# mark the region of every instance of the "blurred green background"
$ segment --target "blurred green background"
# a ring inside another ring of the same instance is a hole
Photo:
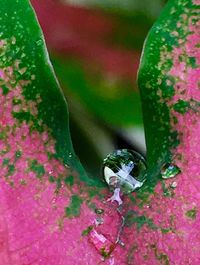
[[[50,0],[42,1],[31,0],[43,30],[55,71],[68,102],[70,115],[70,128],[75,151],[88,172],[93,175],[99,175],[102,159],[110,152],[117,148],[129,148],[134,149],[145,155],[145,144],[139,92],[136,83],[138,65],[144,41],[149,30],[159,14],[166,1],[162,0]]]

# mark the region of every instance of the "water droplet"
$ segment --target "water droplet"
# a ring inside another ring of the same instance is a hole
[[[173,178],[174,177],[181,172],[180,168],[179,168],[175,165],[168,163],[167,163],[162,167],[161,172],[162,178],[165,179]]]
[[[175,189],[177,186],[177,182],[172,182],[174,183],[171,183],[170,187],[171,185],[171,188]]]
[[[97,217],[95,220],[95,225],[98,226],[103,224],[104,223],[104,219],[100,217]]]
[[[125,246],[125,244],[120,238],[117,243],[123,247]]]
[[[120,149],[122,150],[117,150],[110,154],[104,159],[103,164],[103,176],[106,182],[109,186],[111,190],[115,190],[119,187],[122,193],[127,194],[142,186],[145,180],[146,174],[146,164],[144,158],[138,153],[134,151],[126,149]]]
[[[105,213],[104,212],[104,210],[100,208],[96,208],[98,209],[95,209],[95,213],[100,215],[101,214]]]

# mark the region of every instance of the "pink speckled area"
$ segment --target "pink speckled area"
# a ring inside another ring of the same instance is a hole
[[[196,8],[191,16],[190,10],[186,9],[186,13],[177,18],[177,29],[182,28],[184,33],[188,33],[184,40],[178,30],[170,33],[177,37],[178,45],[176,43],[169,52],[164,45],[161,47],[160,62],[159,68],[167,79],[166,84],[170,86],[172,82],[175,90],[175,95],[167,103],[170,111],[171,121],[171,130],[178,132],[180,142],[178,146],[172,150],[173,156],[173,162],[178,165],[182,172],[174,178],[164,181],[165,188],[170,193],[164,194],[162,183],[158,183],[153,194],[145,204],[147,208],[137,212],[151,219],[155,225],[154,230],[144,225],[138,234],[133,228],[132,238],[132,242],[135,242],[135,248],[132,254],[132,260],[129,264],[143,264],[147,265],[154,264],[173,264],[180,265],[187,264],[196,265],[200,264],[200,216],[199,212],[200,208],[200,149],[199,145],[200,125],[199,107],[200,95],[200,23],[199,19],[200,9]],[[180,99],[190,103],[189,107],[182,113],[174,109],[174,106]],[[170,68],[164,67],[166,60],[170,60],[172,64]],[[196,59],[193,65],[188,59]],[[198,5],[200,1],[193,1],[194,4]],[[162,90],[157,94],[162,95]],[[162,227],[166,229],[159,229]]]
[[[31,76],[30,80],[19,79],[15,82],[16,78],[15,73],[26,73],[27,68],[20,69],[20,61],[16,60],[12,65],[0,69],[1,84],[0,89],[0,164],[1,168],[0,175],[0,265],[53,265],[110,264],[124,264],[127,252],[116,242],[119,234],[122,218],[117,210],[117,204],[108,202],[106,198],[99,201],[98,197],[91,199],[84,184],[76,180],[73,186],[68,185],[62,181],[59,186],[57,180],[64,179],[71,174],[70,168],[54,156],[56,152],[56,140],[52,137],[50,129],[38,117],[38,105],[42,99],[38,93],[35,100],[27,100],[23,93],[25,87],[33,81],[37,76]],[[41,130],[39,131],[33,125],[33,120],[22,120],[16,118],[19,113],[29,113],[37,120]],[[7,39],[0,42],[2,52],[7,51],[14,41]],[[75,205],[70,209],[73,199],[80,204],[80,209]],[[101,214],[94,213],[96,208],[103,209]],[[85,232],[90,226],[92,231]],[[76,179],[76,173],[72,176]],[[107,196],[105,190],[103,193]]]
[[[85,227],[84,223],[79,223],[75,220],[70,220],[65,226],[65,214],[64,209],[69,204],[71,192],[66,189],[61,188],[58,194],[55,193],[55,184],[50,184],[48,179],[51,174],[55,178],[68,174],[68,169],[59,161],[54,158],[49,158],[48,154],[55,154],[55,141],[50,135],[45,125],[42,133],[30,129],[32,124],[25,122],[20,122],[13,117],[13,112],[17,113],[21,111],[28,112],[37,118],[37,103],[41,101],[39,94],[36,102],[25,99],[22,93],[23,86],[32,81],[28,81],[20,80],[14,87],[10,84],[15,78],[13,71],[21,71],[17,62],[12,66],[6,67],[0,70],[1,85],[7,87],[9,91],[6,95],[1,87],[0,92],[0,136],[0,162],[1,166],[0,179],[0,210],[1,214],[0,227],[1,238],[0,261],[1,265],[14,264],[18,265],[33,264],[67,264],[67,256],[73,255],[77,261],[80,257],[73,254],[75,242],[78,250],[85,247],[83,243],[79,249],[81,238],[81,232]],[[36,160],[42,166],[44,171],[41,176],[37,176],[36,172],[31,168],[31,163]],[[9,40],[2,40],[0,45],[6,49],[9,44]],[[82,215],[87,215],[87,208]]]

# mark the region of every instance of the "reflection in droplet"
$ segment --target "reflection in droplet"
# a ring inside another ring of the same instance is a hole
[[[171,185],[171,188],[175,189],[177,186],[177,182],[172,182],[174,183],[171,183],[170,187]]]
[[[96,214],[100,214],[99,215],[104,213],[104,210],[100,208],[96,208],[95,211]]]
[[[120,239],[118,240],[118,244],[122,246],[123,247],[125,247],[125,243]]]
[[[104,159],[103,164],[103,176],[106,182],[109,186],[111,190],[120,189],[121,193],[127,194],[142,186],[145,180],[146,175],[146,164],[144,158],[138,153],[134,151],[126,149],[117,150],[110,154]]]
[[[161,172],[162,178],[165,179],[173,178],[174,177],[181,172],[180,168],[173,164],[167,163],[162,167]]]
[[[103,224],[104,223],[104,219],[100,217],[97,217],[95,220],[95,225],[98,226]]]

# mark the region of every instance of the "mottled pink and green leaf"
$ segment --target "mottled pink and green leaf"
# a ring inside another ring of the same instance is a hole
[[[107,264],[111,265],[154,264],[199,264],[200,256],[199,252],[200,244],[199,225],[200,221],[199,208],[200,161],[198,140],[200,127],[199,110],[199,68],[200,64],[199,49],[199,26],[200,3],[196,0],[170,0],[158,21],[152,29],[146,42],[139,73],[139,84],[142,96],[148,153],[148,180],[142,189],[131,195],[123,198],[123,206],[118,210],[116,204],[106,200],[110,195],[106,189],[100,188],[101,181],[88,177],[75,157],[71,143],[68,126],[68,115],[65,101],[51,68],[41,32],[32,9],[27,0],[1,1],[0,18],[0,79],[0,167],[0,265],[23,264],[52,265]],[[171,179],[161,180],[160,170],[165,162],[171,162],[180,168],[181,173]],[[119,237],[122,243],[115,243]],[[122,217],[124,217],[124,227],[122,227]]]

